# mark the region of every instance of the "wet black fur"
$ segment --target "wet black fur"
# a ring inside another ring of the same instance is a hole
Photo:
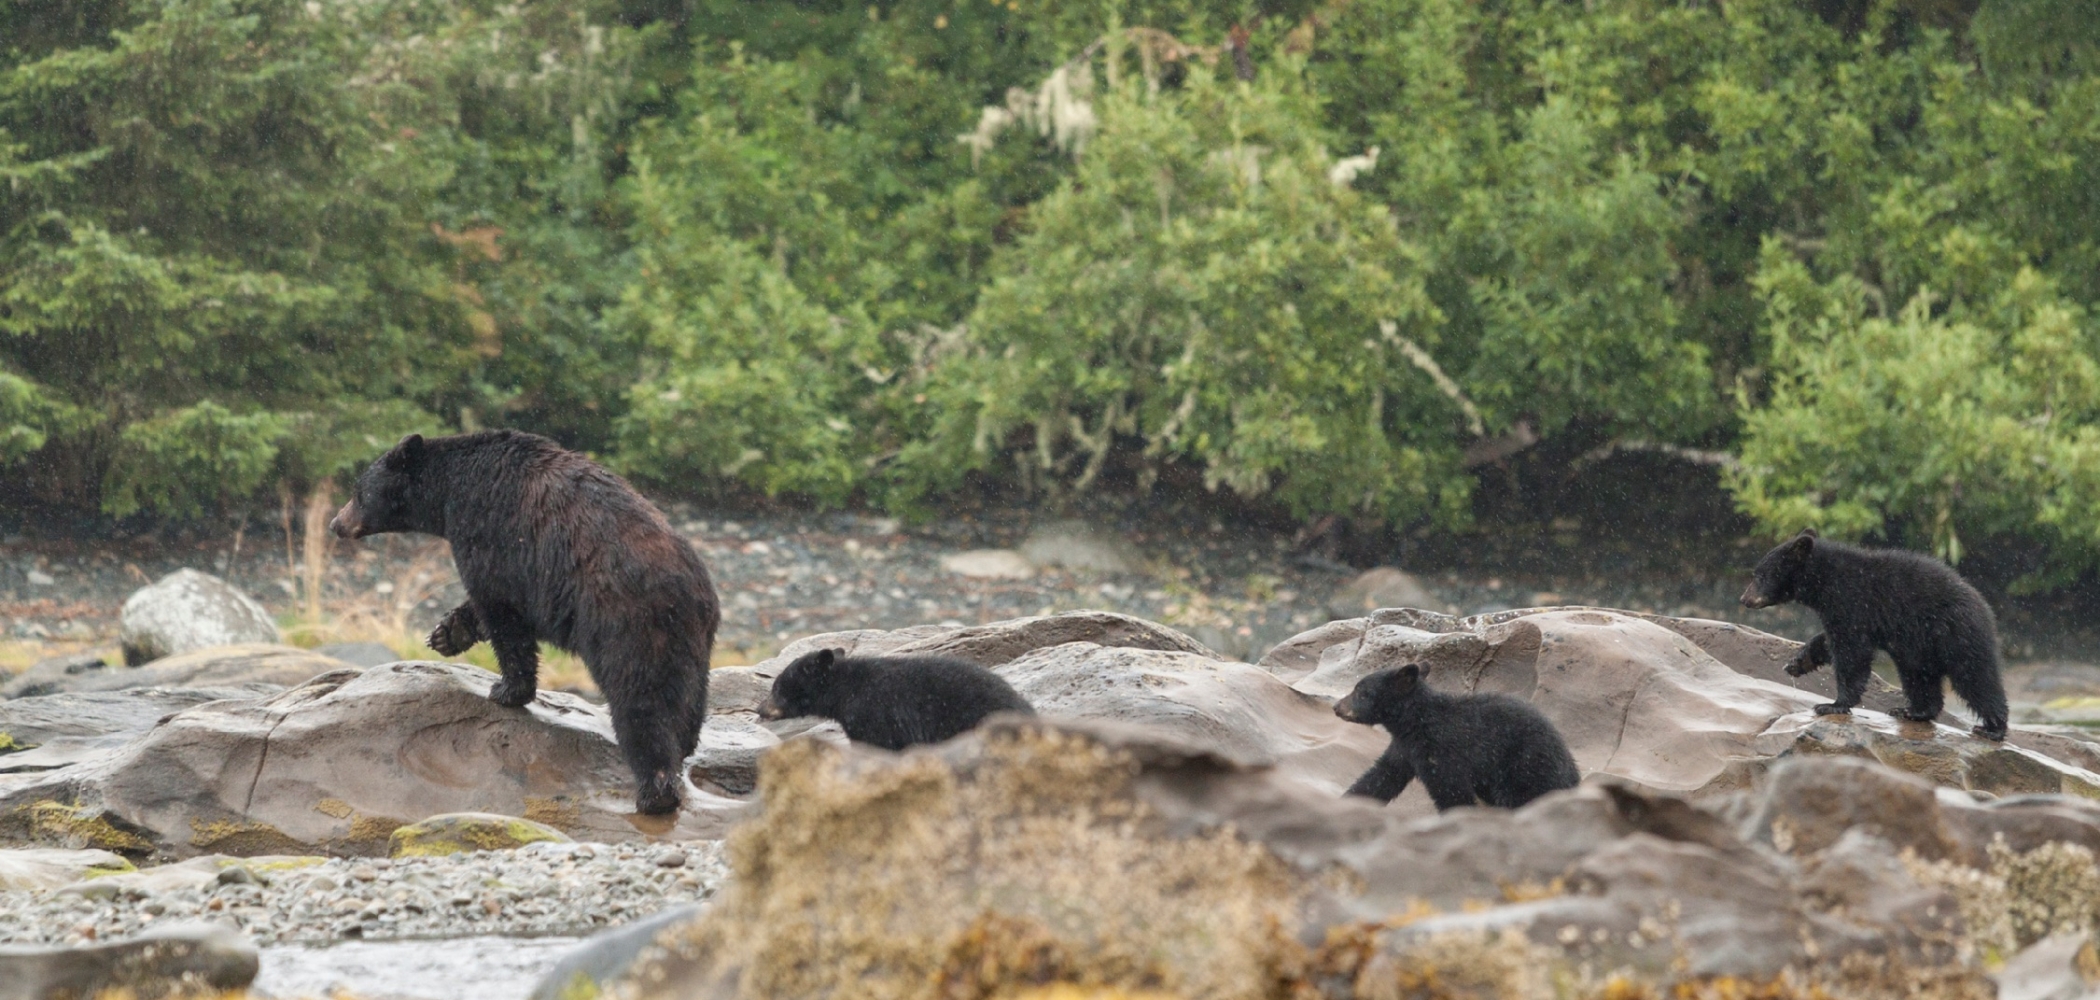
[[[1533,705],[1499,694],[1454,695],[1431,690],[1422,680],[1422,668],[1412,664],[1379,670],[1363,678],[1335,708],[1335,715],[1350,721],[1384,726],[1393,737],[1388,749],[1346,792],[1390,803],[1419,775],[1439,811],[1473,803],[1515,809],[1549,792],[1578,785],[1581,773],[1558,730]]]
[[[489,696],[499,704],[520,708],[535,698],[539,641],[581,656],[607,701],[619,744],[638,782],[637,810],[648,815],[675,811],[683,788],[683,762],[694,750],[706,712],[708,670],[720,613],[709,574],[688,543],[671,529],[660,512],[616,475],[547,439],[519,432],[500,430],[426,440],[412,434],[366,469],[332,527],[345,538],[404,530],[448,538],[468,602],[446,616],[429,638],[441,655],[456,655],[484,638],[493,644],[502,674]]]
[[[1033,708],[1008,683],[988,669],[962,660],[923,656],[847,657],[842,650],[823,649],[799,657],[780,672],[759,714],[767,718],[815,716],[838,720],[850,739],[897,751],[911,745],[941,742],[974,727],[995,712],[1033,713]]]
[[[1829,662],[1835,666],[1838,700],[1815,707],[1818,714],[1843,714],[1858,705],[1869,681],[1874,651],[1886,650],[1895,662],[1908,707],[1897,715],[1916,721],[1933,721],[1944,708],[1943,678],[1981,720],[1972,732],[1995,741],[2005,738],[2008,719],[1993,612],[1982,596],[1949,566],[1926,555],[1900,550],[1870,550],[1818,538],[1813,531],[1806,531],[1764,555],[1740,601],[1755,609],[1796,600],[1816,613],[1823,627],[1785,668],[1790,676],[1804,675]]]

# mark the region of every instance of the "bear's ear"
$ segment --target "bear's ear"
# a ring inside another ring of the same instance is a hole
[[[1423,671],[1419,664],[1409,664],[1399,668],[1395,676],[1395,690],[1402,693],[1411,691],[1420,685]]]
[[[1789,548],[1801,555],[1806,555],[1812,552],[1818,537],[1813,529],[1805,529],[1788,543]]]
[[[811,654],[809,662],[811,666],[820,668],[831,666],[837,657],[843,655],[844,650],[832,649],[823,649]]]
[[[1818,532],[1812,527],[1804,527],[1796,537],[1814,539],[1819,537]]]
[[[407,469],[420,465],[425,455],[425,439],[418,433],[411,433],[403,438],[387,456],[388,464],[396,468]]]

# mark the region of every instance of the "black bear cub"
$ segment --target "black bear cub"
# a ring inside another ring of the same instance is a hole
[[[1806,675],[1825,663],[1834,664],[1838,700],[1815,707],[1817,714],[1842,714],[1857,706],[1866,690],[1876,649],[1886,650],[1895,662],[1908,707],[1897,715],[1915,721],[1932,721],[1944,707],[1943,679],[1981,720],[1972,732],[1993,741],[2005,739],[2009,712],[2002,682],[1994,617],[1983,597],[1946,564],[1927,556],[1900,550],[1869,550],[1819,538],[1811,528],[1772,550],[1761,559],[1739,601],[1753,610],[1796,600],[1816,613],[1824,629],[1799,650],[1785,669],[1790,676]]]
[[[440,655],[453,656],[486,639],[494,648],[502,676],[488,696],[498,704],[519,708],[534,700],[540,640],[580,655],[607,701],[618,742],[638,782],[637,811],[648,815],[676,811],[684,785],[683,762],[695,748],[706,713],[708,670],[720,613],[709,574],[688,543],[673,531],[660,512],[618,477],[584,457],[537,435],[499,430],[430,439],[411,434],[367,468],[330,527],[340,537],[357,538],[384,532],[415,531],[447,538],[468,600],[445,617],[427,641]]]
[[[850,739],[895,751],[912,745],[941,742],[973,728],[992,713],[1007,711],[1033,714],[1033,707],[993,671],[965,661],[936,657],[847,657],[843,650],[821,649],[799,657],[780,672],[758,714],[768,720],[814,715],[838,721]]]
[[[1498,694],[1453,695],[1428,689],[1419,664],[1379,670],[1365,677],[1334,707],[1335,714],[1346,721],[1384,726],[1393,738],[1388,749],[1346,792],[1390,803],[1419,775],[1439,811],[1475,803],[1515,809],[1549,792],[1577,786],[1581,773],[1559,732],[1536,708],[1521,700]]]

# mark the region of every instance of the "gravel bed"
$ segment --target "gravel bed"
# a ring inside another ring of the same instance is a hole
[[[260,945],[487,936],[523,937],[584,934],[639,919],[674,904],[710,898],[727,878],[719,841],[651,845],[536,843],[512,851],[486,851],[432,858],[335,859],[305,867],[232,864],[203,887],[154,890],[94,878],[55,890],[0,892],[0,943],[73,944],[130,936],[156,923],[203,919],[233,922]]]

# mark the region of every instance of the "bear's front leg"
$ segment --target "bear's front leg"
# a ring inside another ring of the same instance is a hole
[[[1813,672],[1831,661],[1831,657],[1827,633],[1818,633],[1798,650],[1785,666],[1784,671],[1788,676],[1798,677]]]
[[[1874,646],[1862,637],[1841,634],[1830,642],[1838,698],[1835,702],[1815,706],[1814,712],[1819,715],[1848,714],[1861,703],[1870,678]]]
[[[524,619],[506,607],[496,606],[484,610],[482,617],[497,658],[501,676],[490,692],[490,700],[505,707],[522,707],[530,703],[536,695],[538,652],[537,637]]]
[[[489,638],[473,605],[469,602],[461,605],[446,615],[431,632],[425,643],[439,655],[449,657],[461,655],[476,644]]]

